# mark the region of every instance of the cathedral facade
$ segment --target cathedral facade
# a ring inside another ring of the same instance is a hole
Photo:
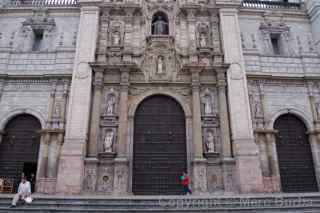
[[[320,181],[320,2],[316,0],[303,1],[218,0],[4,0],[0,4],[0,178],[11,180],[14,188],[22,175],[36,175],[36,191],[40,193],[57,194],[150,195],[178,195],[182,193],[179,178],[184,171],[191,177],[191,187],[195,194],[302,192],[318,191]]]

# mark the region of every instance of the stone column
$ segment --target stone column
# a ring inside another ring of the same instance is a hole
[[[56,178],[57,176],[58,164],[60,152],[63,141],[63,137],[64,131],[62,130],[52,130],[47,133],[51,135],[51,139],[50,144],[48,150],[48,165],[46,175],[47,173],[46,177],[51,178]]]
[[[195,67],[190,67],[190,70],[192,78],[192,124],[193,154],[193,158],[192,162],[193,166],[193,189],[196,194],[207,193],[207,172],[206,170],[207,166],[207,162],[205,158],[203,158],[203,141],[202,137],[201,114],[200,90],[200,77],[199,73],[201,72],[202,67],[193,66]]]
[[[90,5],[94,5],[97,1],[82,0],[87,4],[81,8],[79,28],[73,74],[70,99],[68,109],[66,131],[64,144],[62,148],[59,166],[57,184],[57,192],[67,194],[78,194],[81,192],[82,188],[84,173],[84,158],[86,147],[90,113],[91,96],[92,76],[92,72],[89,63],[95,61],[95,51],[98,32],[99,16],[99,7]],[[83,2],[80,0],[80,4]]]
[[[232,156],[232,150],[230,138],[229,116],[228,111],[227,99],[226,88],[227,84],[226,79],[226,70],[218,70],[217,76],[218,84],[219,111],[220,125],[221,136],[222,144],[222,163],[223,179],[224,189],[226,193],[233,192],[237,191],[235,187],[234,180],[234,174],[233,169],[234,171],[235,162]]]
[[[117,146],[117,158],[115,159],[114,178],[114,194],[128,194],[128,183],[129,185],[128,176],[129,172],[128,157],[128,101],[129,79],[129,68],[122,68],[121,73],[120,92],[119,115],[119,124]]]
[[[223,8],[219,10],[220,16],[220,27],[222,36],[223,46],[225,57],[225,62],[230,64],[230,67],[227,73],[230,120],[232,135],[232,139],[236,162],[239,187],[241,192],[245,193],[261,191],[263,187],[262,177],[258,152],[258,148],[254,141],[252,122],[250,112],[248,93],[243,55],[242,51],[240,33],[240,27],[238,21],[238,10],[233,8]]]
[[[36,174],[37,179],[40,178],[46,177],[47,164],[48,160],[48,148],[50,137],[50,135],[45,130],[41,130],[43,131],[40,131],[40,136],[41,134],[39,153],[38,161],[37,176]]]
[[[95,70],[95,75],[93,84],[94,88],[93,95],[93,103],[91,113],[91,120],[89,142],[87,149],[87,157],[96,157],[98,153],[99,130],[100,124],[100,118],[101,110],[100,112],[101,106],[102,93],[103,83],[103,70]]]
[[[319,152],[320,132],[319,130],[315,130],[311,132],[309,132],[309,138],[312,154],[314,165],[315,172],[318,185],[318,188],[320,188],[320,157]]]

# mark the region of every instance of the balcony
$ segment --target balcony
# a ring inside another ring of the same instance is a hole
[[[6,7],[74,7],[78,6],[78,0],[10,0],[5,4],[3,5]]]
[[[242,3],[242,8],[257,9],[282,9],[299,10],[301,9],[303,4],[302,4],[301,0],[293,0],[289,1],[281,0],[243,0]]]

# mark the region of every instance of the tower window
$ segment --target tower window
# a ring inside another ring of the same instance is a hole
[[[281,51],[280,50],[280,35],[278,34],[272,34],[271,37],[271,41],[273,52],[273,54],[278,55],[280,55]]]
[[[43,31],[42,29],[40,30],[34,30],[34,41],[32,49],[32,51],[39,51],[41,49],[41,45],[43,40]]]

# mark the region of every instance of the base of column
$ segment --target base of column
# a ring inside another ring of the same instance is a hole
[[[239,187],[241,193],[252,193],[259,192],[257,193],[263,192],[263,183],[262,172],[260,164],[260,159],[258,153],[258,148],[253,139],[239,139],[234,141],[234,145],[236,165],[237,180]]]
[[[224,158],[222,161],[222,171],[223,179],[224,193],[227,194],[234,194],[239,193],[239,190],[236,184],[235,183],[235,173],[236,163],[235,159],[230,157],[231,158]]]
[[[206,194],[208,193],[207,180],[207,160],[202,158],[197,158],[192,161],[192,177],[191,181],[193,192],[193,193],[197,195],[202,194]]]
[[[113,194],[116,195],[129,195],[129,179],[128,181],[129,175],[129,162],[127,158],[115,158],[114,163],[114,183]]]
[[[36,182],[36,192],[38,193],[51,194],[55,194],[56,190],[56,183],[57,179],[55,178],[38,178]]]

